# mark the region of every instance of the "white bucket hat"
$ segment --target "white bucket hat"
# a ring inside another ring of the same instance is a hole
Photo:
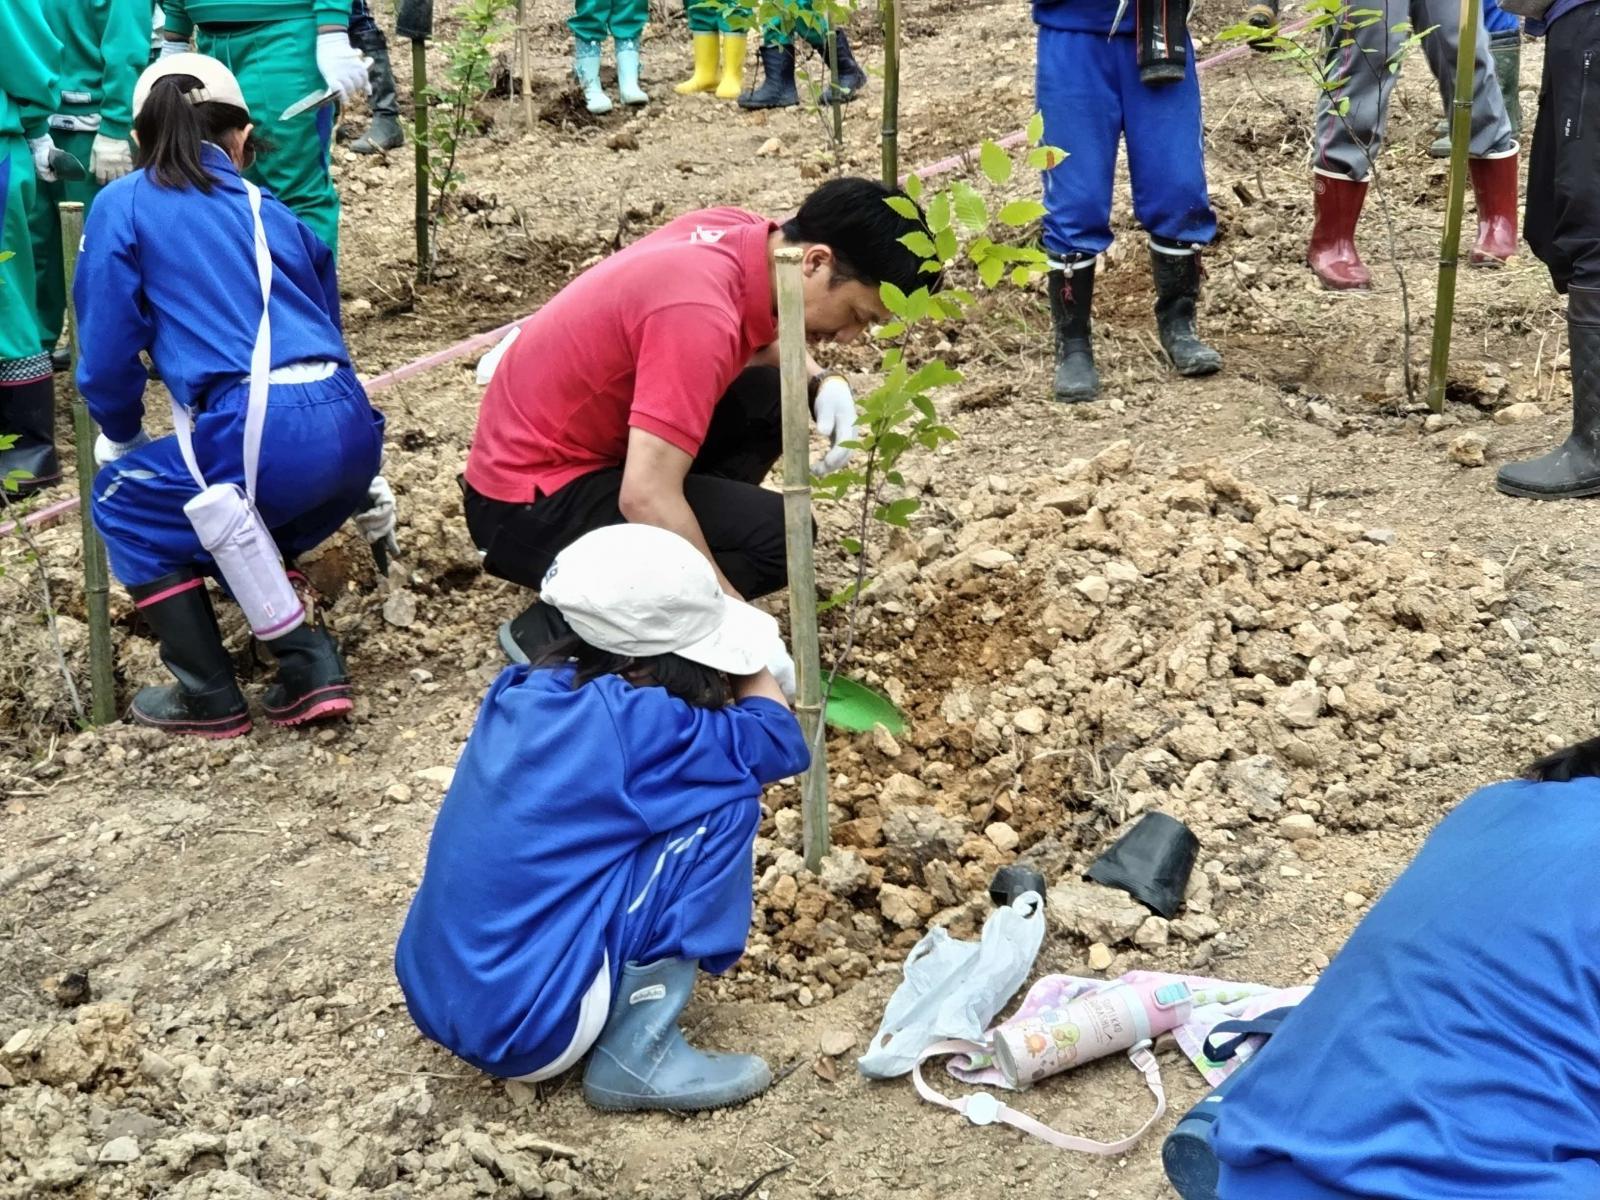
[[[192,104],[210,101],[228,104],[248,113],[248,108],[241,88],[235,76],[221,61],[206,55],[186,52],[166,56],[148,67],[137,80],[132,99],[133,115],[136,120],[156,82],[165,77],[184,75],[197,78],[202,86],[184,94]]]
[[[689,541],[670,531],[644,524],[619,524],[587,533],[557,555],[540,588],[540,598],[556,607],[582,640],[601,650],[633,657],[648,657],[670,653],[733,675],[752,675],[766,666],[781,638],[775,618],[722,592],[710,563]]]

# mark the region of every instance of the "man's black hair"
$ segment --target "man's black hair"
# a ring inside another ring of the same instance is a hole
[[[921,208],[915,221],[894,211],[886,201],[891,197],[905,197],[905,193],[868,178],[849,177],[828,181],[808,196],[795,216],[782,226],[783,238],[792,243],[818,243],[831,248],[838,266],[836,278],[855,280],[873,286],[888,281],[908,294],[923,285],[937,291],[941,277],[921,271],[923,259],[900,243],[901,238],[913,232],[927,232]]]
[[[1569,782],[1578,778],[1600,776],[1600,736],[1562,748],[1535,761],[1527,770],[1528,777],[1534,781],[1555,782]]]
[[[732,692],[726,676],[718,671],[675,654],[641,657],[632,657],[602,650],[591,645],[574,632],[553,643],[534,665],[538,668],[551,669],[570,666],[575,668],[574,689],[604,675],[618,675],[640,686],[657,685],[690,705],[706,708],[721,708],[732,701]]]

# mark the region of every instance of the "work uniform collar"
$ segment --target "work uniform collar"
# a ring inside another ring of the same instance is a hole
[[[777,338],[777,321],[767,246],[771,235],[778,227],[775,222],[768,221],[742,227],[736,231],[743,284],[742,294],[743,326],[746,343],[756,349],[772,344]]]
[[[208,141],[203,141],[201,147],[201,165],[209,170],[223,173],[227,175],[238,176],[240,173],[231,156],[218,144]]]

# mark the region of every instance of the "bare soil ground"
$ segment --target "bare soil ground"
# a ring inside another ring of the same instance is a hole
[[[1103,400],[1070,410],[1049,401],[1049,331],[1041,293],[995,298],[947,338],[966,379],[940,402],[962,440],[907,472],[925,502],[911,535],[880,547],[857,670],[905,704],[913,723],[905,739],[836,736],[830,744],[839,855],[820,878],[802,870],[793,790],[774,789],[756,853],[758,904],[749,955],[726,980],[702,984],[687,1025],[704,1044],[759,1051],[784,1072],[767,1097],[711,1116],[606,1117],[588,1110],[572,1077],[538,1090],[488,1080],[417,1037],[388,965],[439,798],[485,685],[501,666],[492,631],[524,598],[478,570],[455,485],[477,410],[468,360],[385,391],[404,557],[383,581],[357,541],[337,538],[312,565],[363,692],[354,721],[312,733],[269,730],[221,745],[178,743],[123,725],[79,734],[42,622],[41,570],[52,584],[66,662],[84,673],[76,530],[66,525],[0,551],[0,1195],[90,1197],[882,1197],[1165,1197],[1158,1137],[1202,1088],[1179,1054],[1164,1053],[1168,1123],[1125,1159],[1068,1157],[1004,1128],[977,1129],[917,1101],[908,1083],[866,1084],[853,1068],[911,945],[931,923],[971,937],[987,908],[983,884],[1002,861],[1033,861],[1059,886],[1040,968],[1085,973],[1092,941],[1112,950],[1111,974],[1139,965],[1289,985],[1312,980],[1441,814],[1470,788],[1511,773],[1544,747],[1592,732],[1598,638],[1588,508],[1507,500],[1491,490],[1493,463],[1544,449],[1563,436],[1568,404],[1559,308],[1536,261],[1462,276],[1449,407],[1436,419],[1404,395],[1400,299],[1376,202],[1361,229],[1378,288],[1368,297],[1322,293],[1301,263],[1309,215],[1310,86],[1252,57],[1205,73],[1210,183],[1222,223],[1201,314],[1228,367],[1210,381],[1174,380],[1156,354],[1145,255],[1120,181],[1118,230],[1097,303]],[[444,233],[438,283],[413,286],[410,151],[375,161],[335,155],[346,206],[343,276],[351,344],[369,376],[529,311],[593,258],[692,207],[730,202],[781,215],[829,170],[814,114],[753,115],[670,90],[689,60],[681,16],[653,24],[646,48],[647,110],[591,119],[570,92],[558,5],[539,0],[532,129],[517,98],[489,100],[463,158],[465,201]],[[1031,112],[1032,28],[1015,5],[934,3],[909,14],[902,162],[923,163],[1020,126]],[[1385,191],[1421,362],[1443,204],[1443,167],[1425,158],[1438,92],[1416,61],[1397,91]],[[1152,807],[1187,819],[1204,844],[1185,914],[1169,925],[1085,904],[1076,878],[1132,815]],[[1045,1084],[1025,1103],[1066,1128],[1111,1138],[1140,1124],[1148,1097],[1126,1064],[1107,1061]],[[161,677],[123,597],[113,602],[124,688]],[[876,174],[874,88],[847,116],[846,171]],[[1464,433],[1482,434],[1488,466],[1461,466],[1448,449]],[[1195,26],[1209,32],[1235,19],[1208,3]],[[1536,44],[1524,64],[1529,109],[1540,71]],[[1518,401],[1539,407],[1521,423],[1494,417]],[[824,535],[840,532],[848,513],[823,511]],[[829,552],[823,572],[837,583],[847,563]]]

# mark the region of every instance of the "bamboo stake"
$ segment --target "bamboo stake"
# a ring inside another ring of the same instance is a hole
[[[881,131],[881,144],[882,180],[888,186],[895,189],[899,185],[897,136],[900,69],[900,43],[899,0],[880,0],[880,11],[884,42],[884,68]]]
[[[98,432],[75,382],[79,354],[77,320],[72,296],[84,222],[84,205],[78,202],[61,202],[59,208],[67,302],[66,325],[72,369],[72,409],[79,495],[87,500],[79,506],[90,654],[91,721],[98,725],[117,720],[113,653],[109,617],[109,575],[105,547],[93,523],[91,498],[95,469],[93,449]]]
[[[525,123],[530,131],[534,128],[535,116],[531,87],[532,42],[526,11],[526,0],[517,0],[517,40],[516,53],[521,80],[523,107]]]
[[[431,183],[430,178],[430,150],[428,141],[429,103],[427,88],[426,42],[423,38],[412,39],[415,169],[416,180],[415,229],[417,267],[416,276],[418,282],[425,282],[429,276],[429,215]]]
[[[1460,228],[1463,215],[1469,142],[1471,131],[1471,107],[1475,68],[1476,39],[1480,17],[1480,0],[1460,0],[1460,27],[1457,52],[1455,89],[1451,114],[1451,149],[1448,195],[1436,296],[1427,402],[1431,412],[1440,413],[1444,406],[1460,248]]]
[[[816,872],[829,847],[826,744],[823,735],[822,681],[817,616],[809,458],[809,413],[801,250],[787,247],[776,252],[783,447],[783,489],[791,627],[797,686],[795,710],[813,755],[810,767],[802,777],[803,848],[807,867]]]
[[[842,119],[843,99],[838,80],[838,45],[837,24],[836,20],[830,20],[827,38],[827,51],[826,56],[829,72],[829,90],[831,94],[832,122],[832,138],[835,155],[842,155],[843,125]]]

